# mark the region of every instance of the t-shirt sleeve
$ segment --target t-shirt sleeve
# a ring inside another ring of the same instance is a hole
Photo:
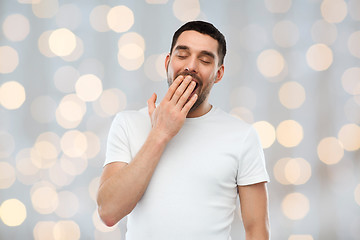
[[[269,182],[269,177],[266,168],[264,154],[259,137],[255,129],[251,126],[243,143],[242,149],[239,158],[239,166],[237,174],[237,185],[243,186],[263,182]]]
[[[107,141],[106,156],[105,163],[104,161],[104,166],[110,163],[115,162],[124,162],[129,163],[131,160],[131,153],[128,140],[128,135],[126,129],[126,121],[124,113],[118,113],[114,119],[111,125]]]

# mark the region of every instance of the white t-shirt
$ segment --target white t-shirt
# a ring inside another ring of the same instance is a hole
[[[187,118],[179,133],[169,142],[156,168],[148,186],[143,196],[131,213],[128,215],[126,240],[231,240],[230,232],[236,206],[237,186],[269,181],[265,166],[264,154],[257,134],[252,126],[226,113],[218,108],[213,107],[209,113],[197,118]],[[139,111],[127,111],[117,114],[113,122],[109,133],[105,165],[115,161],[130,162],[141,148],[147,137],[151,128],[151,122],[146,108]]]

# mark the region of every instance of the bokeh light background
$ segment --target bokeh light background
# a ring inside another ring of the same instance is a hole
[[[2,0],[0,4],[0,231],[0,239],[67,239],[124,239],[126,218],[113,228],[104,227],[97,214],[95,197],[103,162],[108,130],[114,115],[121,110],[143,108],[154,91],[162,98],[167,90],[164,67],[164,59],[169,50],[172,34],[185,21],[198,19],[211,21],[225,34],[228,44],[228,54],[225,60],[225,77],[213,89],[211,103],[254,125],[260,136],[264,148],[271,181],[269,187],[272,239],[305,240],[360,239],[360,8],[360,0],[263,0],[259,1],[231,0],[142,0],[138,1]],[[238,209],[232,233],[233,240],[243,237]]]

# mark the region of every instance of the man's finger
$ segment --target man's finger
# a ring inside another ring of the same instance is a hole
[[[176,90],[183,80],[184,78],[185,77],[181,75],[177,77],[170,86],[167,93],[166,94],[164,98],[165,99],[168,101],[170,101],[172,97]]]
[[[192,82],[188,85],[185,86],[187,87],[178,100],[177,105],[179,109],[182,109],[186,102],[188,101],[191,94],[195,88],[196,87],[196,83],[194,81],[190,81]]]
[[[156,107],[155,103],[156,103],[157,96],[156,93],[153,93],[153,94],[150,99],[148,99],[147,103],[148,105],[148,109],[149,115],[151,118],[153,111],[154,111]]]
[[[195,93],[190,99],[184,106],[181,111],[182,112],[187,115],[191,108],[195,103],[198,97],[197,93],[196,95]]]

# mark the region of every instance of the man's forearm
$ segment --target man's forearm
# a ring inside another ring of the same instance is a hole
[[[106,225],[111,226],[115,224],[125,216],[131,212],[143,195],[146,189],[161,156],[166,146],[168,139],[163,138],[153,131],[152,131],[142,147],[132,161],[126,166],[118,170],[102,183],[99,188],[98,197],[99,214]]]

